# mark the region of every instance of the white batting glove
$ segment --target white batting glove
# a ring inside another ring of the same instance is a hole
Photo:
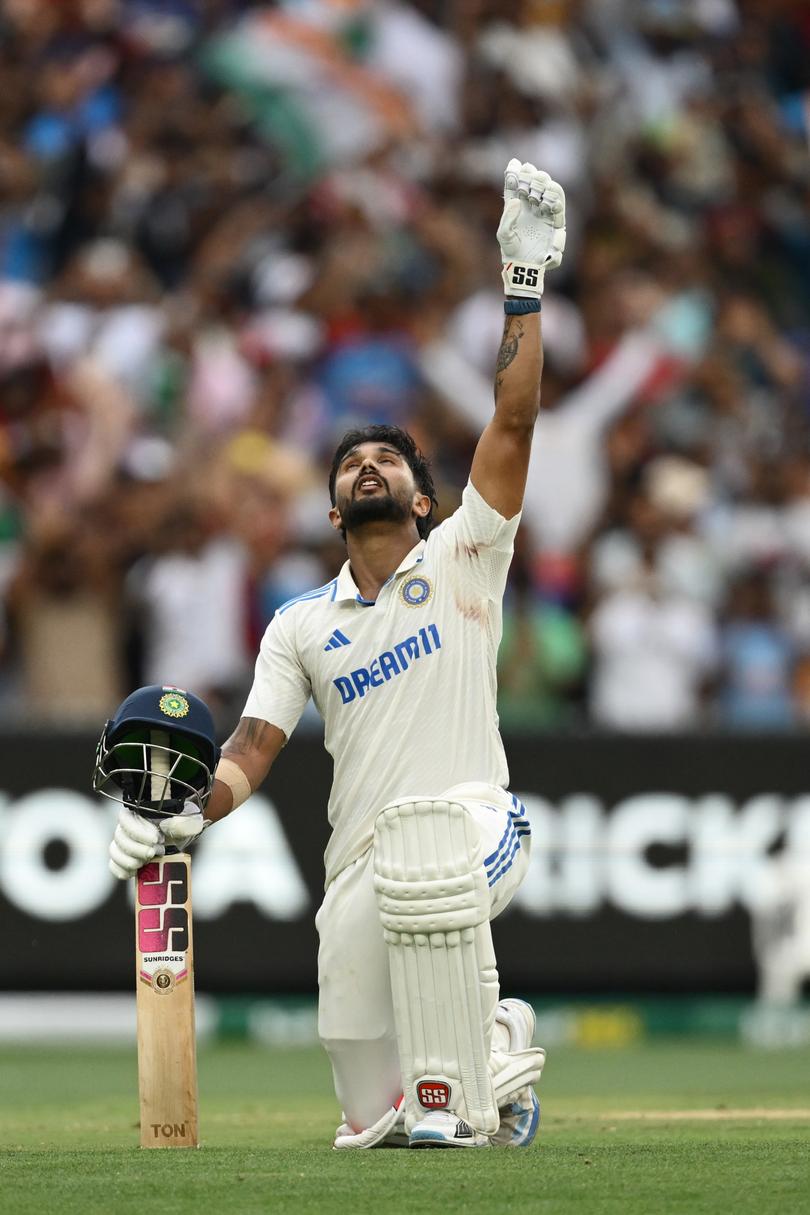
[[[165,843],[184,851],[202,832],[207,824],[202,814],[193,802],[186,802],[183,813],[160,820],[159,829]]]
[[[503,266],[502,272],[505,294],[538,299],[543,293],[545,270],[554,268],[561,263],[565,245],[565,196],[562,187],[547,174],[528,162],[522,164],[514,157],[507,165],[504,182],[504,208],[496,236],[501,249]]]
[[[160,820],[148,819],[122,806],[119,812],[118,822],[109,850],[109,869],[117,879],[126,880],[135,876],[139,869],[150,861],[164,855],[167,844],[182,851],[200,835],[207,824],[194,802],[187,802],[183,813]]]
[[[109,868],[113,875],[121,880],[132,878],[143,865],[164,854],[165,848],[161,832],[156,824],[122,806],[119,811],[118,822],[109,850]]]

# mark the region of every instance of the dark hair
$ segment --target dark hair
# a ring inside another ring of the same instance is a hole
[[[438,505],[433,481],[428,460],[417,447],[412,436],[398,426],[375,424],[359,429],[353,429],[344,434],[334,454],[329,476],[329,491],[331,503],[335,505],[335,485],[338,469],[343,459],[351,449],[364,443],[373,442],[387,444],[396,449],[404,458],[411,470],[417,487],[421,493],[429,497],[431,505],[428,515],[415,519],[420,538],[425,539],[434,526],[433,511]]]

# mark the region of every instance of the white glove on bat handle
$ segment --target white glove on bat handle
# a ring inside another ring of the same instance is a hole
[[[160,820],[159,826],[164,842],[182,851],[199,836],[208,824],[204,819],[202,814],[196,807],[193,802],[188,802],[183,813]]]
[[[113,875],[122,881],[132,878],[143,865],[164,854],[165,848],[160,831],[156,823],[141,816],[123,806],[119,810],[118,823],[109,850],[109,868]]]
[[[181,850],[200,835],[206,825],[201,812],[191,803],[187,803],[188,810],[182,814],[157,821],[146,818],[122,806],[119,812],[118,823],[109,848],[109,868],[113,875],[120,880],[133,878],[143,865],[156,858],[164,855],[166,843]]]
[[[528,162],[521,163],[514,157],[506,167],[504,182],[504,208],[497,233],[503,264],[502,276],[505,294],[538,299],[543,291],[545,270],[559,266],[565,246],[565,196],[562,187],[547,174]]]

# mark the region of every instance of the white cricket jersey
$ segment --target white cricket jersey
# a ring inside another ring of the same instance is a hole
[[[411,550],[371,603],[362,599],[346,562],[335,580],[281,606],[263,636],[253,684],[242,715],[263,719],[291,735],[311,695],[325,722],[325,745],[335,764],[328,814],[333,831],[325,855],[326,885],[372,845],[375,818],[386,804],[401,797],[434,796],[456,784],[475,780],[506,787],[508,771],[496,713],[496,657],[502,629],[501,603],[520,515],[504,520],[468,482],[459,509]]]

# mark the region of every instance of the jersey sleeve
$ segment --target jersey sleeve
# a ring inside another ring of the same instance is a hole
[[[270,623],[262,640],[255,667],[254,682],[241,715],[264,720],[278,727],[289,739],[303,712],[311,693],[310,680],[303,667],[295,644],[293,628],[277,614]]]
[[[436,537],[444,546],[463,580],[491,599],[501,599],[504,590],[508,571],[514,551],[514,542],[521,518],[520,513],[507,520],[485,501],[469,480],[463,492],[461,506],[437,529]]]

